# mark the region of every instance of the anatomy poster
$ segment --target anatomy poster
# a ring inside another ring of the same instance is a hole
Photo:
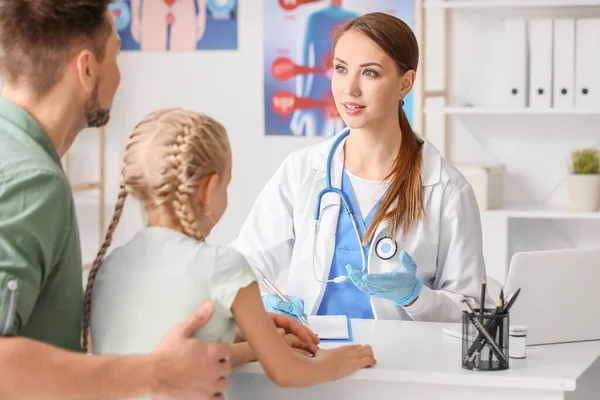
[[[357,16],[370,12],[380,11],[399,17],[414,30],[414,0],[264,0],[264,91],[266,135],[332,136],[346,126],[337,112],[331,93],[330,82],[333,71],[332,60],[332,35],[337,26]],[[412,93],[405,100],[404,110],[412,123]]]
[[[219,49],[237,49],[237,0],[115,0],[109,6],[122,42],[121,49],[126,50],[153,51],[160,52],[168,51],[179,52]]]

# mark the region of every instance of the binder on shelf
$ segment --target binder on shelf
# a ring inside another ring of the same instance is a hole
[[[528,79],[527,75],[528,69],[527,30],[526,20],[522,19],[508,18],[504,21],[506,73],[505,76],[505,106],[508,108],[525,108],[528,104]]]
[[[575,105],[575,93],[574,95],[575,83],[575,19],[556,19],[554,22],[554,52],[553,57],[554,61],[553,66],[553,107],[560,109],[572,109]]]
[[[530,64],[529,73],[530,77],[529,96],[529,104],[530,108],[552,108],[552,83],[553,41],[553,21],[550,19],[534,19],[529,22],[529,34]]]
[[[575,78],[575,104],[576,108],[585,109],[600,109],[600,19],[596,18],[578,19],[576,22],[576,55]]]

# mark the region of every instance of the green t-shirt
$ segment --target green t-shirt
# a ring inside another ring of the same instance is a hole
[[[80,243],[70,183],[62,170],[59,155],[44,130],[28,112],[16,104],[0,97],[0,336],[23,336],[71,350],[79,349],[83,296]]]

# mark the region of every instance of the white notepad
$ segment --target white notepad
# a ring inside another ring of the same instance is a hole
[[[309,328],[321,339],[349,340],[348,321],[347,315],[309,315],[308,320],[310,325]]]

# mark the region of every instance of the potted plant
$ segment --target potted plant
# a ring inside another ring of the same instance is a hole
[[[598,151],[594,149],[581,149],[573,152],[571,158],[572,163],[571,174],[569,178],[569,185],[570,203],[572,211],[587,212],[597,211],[600,204],[600,157]]]

